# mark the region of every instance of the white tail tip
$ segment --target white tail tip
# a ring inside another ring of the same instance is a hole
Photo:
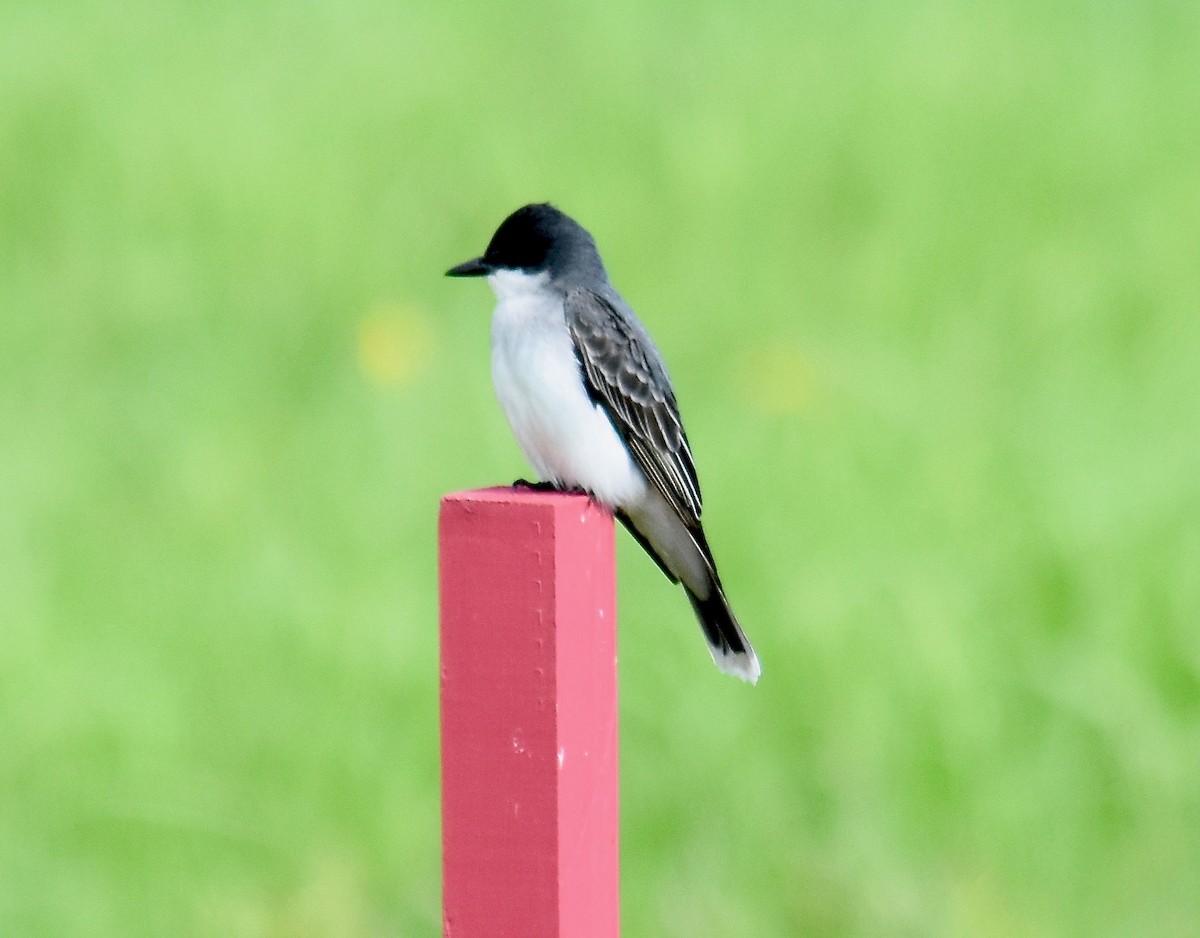
[[[757,683],[761,675],[761,667],[757,656],[751,648],[744,652],[719,651],[710,648],[715,665],[723,672],[738,678],[752,685]]]

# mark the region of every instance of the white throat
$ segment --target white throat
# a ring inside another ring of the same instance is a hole
[[[486,276],[487,281],[496,296],[498,303],[548,294],[550,277],[546,271],[533,274],[517,270],[506,270],[500,269]]]

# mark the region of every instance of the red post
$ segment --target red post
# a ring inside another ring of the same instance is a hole
[[[615,938],[619,932],[618,877],[618,802],[614,539],[612,517],[583,496],[491,489],[448,495],[442,500],[439,527],[444,934],[448,938]]]

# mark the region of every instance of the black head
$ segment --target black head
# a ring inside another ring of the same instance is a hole
[[[589,233],[571,218],[547,203],[525,205],[513,213],[498,228],[483,255],[452,268],[446,275],[456,277],[485,276],[497,270],[515,270],[527,273],[549,272],[552,278],[605,275],[594,241]]]

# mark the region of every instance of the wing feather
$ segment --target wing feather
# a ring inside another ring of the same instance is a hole
[[[609,300],[591,291],[573,290],[564,303],[567,324],[592,398],[602,406],[624,437],[638,466],[689,528],[700,528],[702,500],[692,454],[667,374],[656,349],[644,331]]]

